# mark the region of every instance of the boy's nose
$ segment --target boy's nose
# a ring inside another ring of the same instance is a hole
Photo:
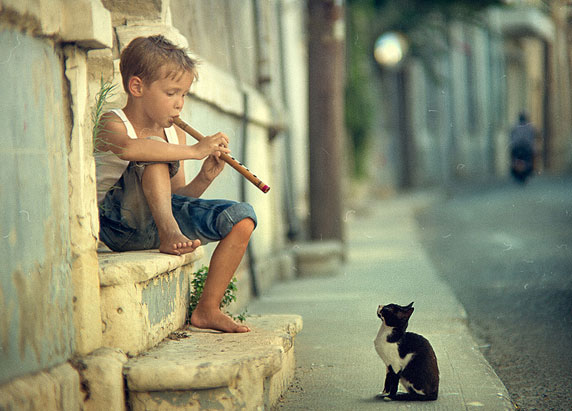
[[[183,108],[184,102],[184,97],[183,97],[179,99],[178,99],[175,105],[175,107],[177,110],[181,110]]]

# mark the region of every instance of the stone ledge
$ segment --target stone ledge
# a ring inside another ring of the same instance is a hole
[[[6,15],[11,15],[12,23],[21,28],[33,28],[36,35],[53,37],[64,42],[73,42],[86,49],[93,49],[110,48],[113,44],[113,36],[111,14],[103,5],[100,0],[37,0],[33,1],[3,0],[0,4],[0,11]]]
[[[200,247],[192,253],[190,253],[180,256],[169,255],[161,253],[157,250],[137,251],[116,253],[109,251],[99,251],[98,253],[100,272],[100,286],[104,287],[143,282],[151,279],[162,273],[170,272],[182,266],[196,262],[204,256],[204,252],[203,247]]]
[[[80,382],[79,375],[68,362],[50,369],[34,374],[15,379],[5,384],[0,386],[0,410],[40,410],[38,409],[58,411],[80,410]]]
[[[206,404],[220,406],[224,409],[237,407],[251,409],[258,407],[269,407],[274,404],[293,378],[295,361],[293,348],[294,337],[302,328],[302,317],[295,315],[269,315],[249,317],[247,322],[253,331],[243,334],[228,334],[196,329],[182,330],[176,333],[180,338],[166,340],[155,348],[129,361],[124,369],[132,409],[154,409],[168,405],[169,409],[200,409]]]
[[[313,242],[299,243],[292,248],[296,263],[297,277],[312,277],[331,276],[339,274],[342,266],[343,258],[343,246],[341,242],[336,240],[314,241]]]
[[[89,49],[111,48],[113,45],[113,34],[111,14],[103,5],[100,0],[63,0],[63,18],[61,34],[63,41],[70,42],[74,42],[83,47]]]

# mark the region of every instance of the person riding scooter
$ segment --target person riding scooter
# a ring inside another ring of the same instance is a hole
[[[535,142],[536,131],[529,121],[528,116],[525,112],[520,112],[518,122],[511,130],[510,135],[511,175],[518,181],[524,183],[531,174],[534,168]]]

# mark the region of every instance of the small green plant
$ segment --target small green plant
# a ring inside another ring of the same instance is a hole
[[[94,150],[97,151],[98,137],[100,130],[101,132],[102,126],[101,117],[104,112],[109,99],[115,94],[115,90],[116,86],[109,81],[105,81],[101,77],[100,84],[100,89],[96,95],[95,101],[95,105],[92,111],[92,122],[93,126],[92,130],[92,134]]]
[[[203,266],[194,274],[194,278],[191,282],[192,289],[190,297],[189,310],[189,322],[192,315],[192,313],[196,307],[202,294],[208,273],[208,267]],[[235,294],[237,290],[236,281],[236,277],[233,277],[229,284],[221,301],[220,308],[222,310],[236,300],[236,296]],[[234,320],[242,322],[246,321],[246,310],[244,312],[236,316],[233,315],[227,312]]]

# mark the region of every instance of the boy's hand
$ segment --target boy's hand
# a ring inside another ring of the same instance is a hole
[[[204,178],[211,182],[221,173],[224,167],[225,163],[219,156],[215,155],[209,155],[203,163],[199,174],[202,174]]]
[[[202,159],[208,156],[215,155],[213,156],[219,157],[221,153],[230,153],[230,149],[228,147],[229,139],[223,132],[219,132],[213,135],[208,136],[203,139],[195,145],[199,159]]]

